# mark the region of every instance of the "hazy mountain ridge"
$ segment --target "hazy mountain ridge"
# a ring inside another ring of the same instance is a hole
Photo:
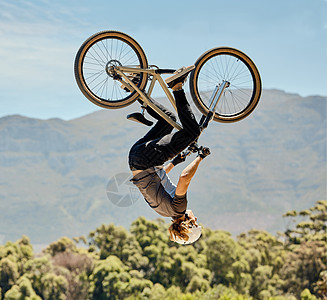
[[[17,116],[8,116],[0,119],[0,203],[1,207],[0,236],[13,240],[24,234],[29,235],[35,243],[47,243],[63,235],[73,236],[87,233],[103,222],[111,222],[127,226],[141,214],[151,219],[157,217],[141,198],[131,206],[123,208],[113,204],[106,196],[106,186],[109,178],[120,173],[128,173],[127,158],[128,150],[135,140],[149,129],[126,120],[125,115],[138,106],[133,105],[127,109],[117,110],[101,110],[74,120],[66,121],[58,119],[40,120]],[[290,209],[303,209],[311,206],[316,201],[326,197],[326,97],[314,96],[304,98],[276,90],[265,90],[256,111],[245,120],[231,124],[212,123],[200,139],[200,143],[210,147],[212,154],[201,165],[189,192],[189,206],[195,210],[199,218],[206,226],[228,230],[234,233],[245,231],[253,227],[270,230],[283,229],[281,214]],[[175,181],[183,166],[177,166],[178,170],[171,175]]]

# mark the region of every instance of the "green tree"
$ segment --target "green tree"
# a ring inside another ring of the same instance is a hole
[[[327,200],[320,200],[322,201],[317,201],[315,206],[309,209],[298,212],[294,211],[288,212],[282,216],[286,218],[291,218],[291,224],[297,223],[294,229],[290,228],[285,231],[286,244],[289,246],[303,242],[310,241],[320,241],[327,242]]]
[[[172,265],[174,261],[171,257],[171,252],[169,246],[169,241],[167,231],[168,228],[163,220],[151,221],[147,220],[142,216],[132,223],[130,230],[140,247],[141,256],[147,258],[147,264],[141,269],[145,272],[145,277],[155,283],[160,283],[166,287],[170,285],[172,281],[171,270],[172,272]]]
[[[61,274],[55,274],[53,266],[48,256],[43,256],[41,257],[33,258],[26,263],[24,267],[26,276],[30,281],[35,292],[44,299],[53,300],[62,300],[66,299],[66,294],[68,283],[65,277]]]
[[[106,259],[108,256],[113,255],[117,256],[122,262],[131,268],[139,270],[146,268],[148,263],[148,259],[141,255],[141,249],[138,242],[136,241],[135,236],[130,233],[124,228],[120,226],[115,226],[112,224],[107,225],[103,225],[98,228],[94,231],[90,233],[89,238],[89,244],[91,247],[94,246],[99,249],[99,253],[100,259]]]
[[[252,230],[239,236],[235,241],[228,232],[216,231],[204,227],[201,239],[193,245],[183,246],[169,241],[167,230],[169,225],[163,220],[149,221],[142,216],[133,222],[129,232],[122,227],[111,224],[100,226],[86,238],[72,239],[64,237],[50,244],[41,256],[35,257],[29,239],[24,236],[15,243],[9,242],[0,247],[0,299],[24,299],[28,300],[53,299],[59,300],[90,299],[95,300],[110,299],[147,300],[166,299],[188,300],[199,299],[243,300],[252,298],[262,300],[286,300],[302,299],[312,300],[327,297],[327,246],[326,241],[327,201],[318,201],[313,208],[299,212],[293,211],[286,213],[285,217],[291,219],[294,226],[286,231],[281,241],[281,235],[276,237],[264,231]],[[78,247],[79,241],[83,241],[88,247]]]
[[[238,243],[247,251],[243,257],[249,264],[249,273],[252,277],[247,281],[251,282],[248,288],[250,295],[257,298],[265,298],[283,293],[283,281],[278,274],[284,264],[285,258],[285,252],[283,243],[266,231],[254,230],[250,230],[248,233],[244,233],[238,236]],[[239,291],[245,292],[245,290],[236,289]]]
[[[158,300],[160,300],[165,299],[166,291],[164,287],[161,284],[157,283],[153,285],[152,288],[145,288],[142,293],[141,295],[141,299]]]
[[[115,299],[123,299],[128,296],[127,292],[128,284],[130,277],[128,273],[126,272],[126,268],[117,256],[108,256],[105,260],[101,260],[95,263],[95,267],[92,273],[89,278],[91,283],[90,288],[90,295],[91,299],[98,300],[106,299],[110,300]]]
[[[301,300],[316,300],[317,298],[313,295],[311,293],[308,289],[306,289],[302,291],[301,296]]]
[[[61,238],[55,242],[51,243],[45,250],[44,253],[50,254],[53,258],[56,254],[60,253],[69,252],[78,252],[78,250],[75,242],[71,239],[67,237],[63,237]]]
[[[232,238],[230,234],[222,231],[217,231],[210,236],[207,241],[207,246],[206,253],[208,264],[209,269],[213,272],[213,284],[223,284],[228,285],[232,283],[233,277],[233,272],[232,267],[235,262],[239,261],[243,253],[242,250],[243,250],[236,241]],[[245,264],[245,270],[249,267]]]
[[[319,279],[314,286],[314,290],[316,295],[317,295],[319,299],[327,299],[327,270],[321,271]]]
[[[249,296],[240,294],[231,287],[226,287],[225,285],[219,284],[218,284],[204,293],[200,293],[198,292],[194,293],[194,299],[199,299],[214,300],[218,299],[219,300],[251,300],[253,299]]]
[[[41,300],[41,297],[38,296],[33,289],[30,281],[26,276],[22,276],[17,282],[17,285],[12,286],[10,290],[6,292],[5,297],[4,295],[4,300]]]
[[[144,278],[143,274],[141,272],[134,270],[130,270],[129,273],[131,277],[129,284],[129,293],[131,298],[134,299],[141,295],[145,289],[150,289],[153,287],[153,283],[149,280],[145,279]]]
[[[250,230],[249,232],[239,235],[237,240],[240,245],[247,250],[249,255],[246,256],[247,261],[248,260],[251,272],[259,265],[268,265],[272,266],[275,271],[281,268],[284,262],[284,247],[283,243],[274,236],[269,233],[265,231],[259,230]]]
[[[90,277],[91,286],[90,287],[90,298],[96,300],[100,300],[125,299],[131,295],[142,293],[144,289],[151,289],[153,283],[148,280],[144,280],[139,273],[130,273],[127,266],[125,266],[119,258],[115,256],[109,256],[104,260],[100,260],[96,262],[95,267]]]
[[[210,286],[210,282],[202,277],[195,274],[194,274],[189,283],[187,286],[186,291],[192,293],[196,292],[197,291],[201,291],[205,292],[205,291],[209,290]]]
[[[142,255],[148,259],[148,265],[145,270],[145,277],[155,283],[159,283],[167,288],[174,285],[178,286],[183,291],[200,289],[205,290],[210,286],[211,277],[211,272],[207,268],[207,261],[206,256],[203,252],[204,246],[196,248],[192,245],[186,246],[180,246],[175,243],[169,241],[168,230],[169,225],[160,219],[153,221],[146,220],[144,217],[139,217],[136,221],[132,223],[131,232],[135,237],[139,244],[142,250]]]
[[[55,268],[54,269],[55,272],[65,277],[68,283],[67,288],[66,294],[67,298],[73,300],[86,299],[88,294],[89,286],[89,282],[88,278],[92,272],[93,268],[93,258],[88,255],[84,253],[73,253],[68,251],[66,252],[60,252],[55,255],[52,259],[52,263]]]
[[[160,244],[160,242],[165,242],[166,244],[169,242],[168,231],[168,227],[162,219],[157,219],[157,221],[152,221],[148,220],[144,217],[140,217],[132,223],[130,230],[135,237],[139,244],[143,250],[147,246]]]
[[[285,262],[285,264],[281,272],[283,277],[285,281],[285,290],[293,293],[299,297],[301,293],[304,289],[308,289],[312,293],[314,292],[314,288],[319,280],[320,274],[322,271],[327,270],[326,256],[327,250],[327,244],[319,241],[309,241],[300,244],[294,248],[294,250],[289,252]]]
[[[5,257],[0,260],[0,286],[2,294],[1,296],[4,297],[4,296],[8,290],[10,290],[12,286],[16,284],[16,282],[19,277],[18,268],[17,264],[13,259],[12,257]]]
[[[0,246],[0,287],[1,291],[0,295],[3,297],[6,292],[15,284],[17,280],[24,271],[23,267],[26,262],[33,257],[33,249],[31,245],[28,237],[24,236],[16,242],[7,242],[4,246]]]
[[[295,223],[295,228],[290,228],[284,233],[285,241],[285,246],[288,251],[285,263],[281,271],[281,276],[285,281],[284,289],[294,293],[299,297],[301,293],[304,289],[308,289],[311,293],[318,292],[317,287],[320,275],[323,271],[327,269],[327,200],[316,201],[315,206],[309,209],[298,212],[296,211],[287,212],[284,216],[286,218],[291,218],[291,223]]]

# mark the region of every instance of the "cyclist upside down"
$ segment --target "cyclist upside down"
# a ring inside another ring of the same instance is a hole
[[[200,147],[198,151],[198,155],[182,172],[179,178],[177,185],[171,182],[167,174],[178,164],[186,160],[186,158],[181,152],[196,140],[200,134],[200,128],[187,101],[184,91],[182,87],[187,78],[188,74],[194,69],[194,65],[186,68],[182,68],[176,71],[174,75],[166,79],[167,86],[172,89],[175,98],[178,116],[184,128],[176,132],[172,133],[173,127],[164,119],[148,106],[146,108],[149,114],[157,120],[156,124],[152,127],[146,135],[135,143],[130,150],[129,155],[129,165],[133,175],[132,181],[138,188],[144,197],[149,206],[162,216],[172,218],[172,223],[169,229],[170,239],[178,243],[185,244],[189,244],[195,242],[201,235],[201,227],[196,223],[197,219],[191,210],[187,210],[187,190],[192,179],[201,161],[210,154],[209,148],[204,147]],[[158,107],[172,119],[176,121],[176,116],[170,111],[162,105],[153,100]],[[173,160],[164,167],[164,163],[172,159]]]

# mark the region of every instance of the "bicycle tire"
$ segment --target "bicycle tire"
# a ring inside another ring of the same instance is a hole
[[[88,38],[81,46],[76,54],[74,68],[75,77],[78,87],[87,99],[93,103],[103,108],[114,109],[121,108],[129,105],[137,99],[138,95],[136,91],[129,92],[121,88],[121,83],[108,74],[107,70],[111,65],[130,66],[135,66],[146,69],[148,66],[147,58],[142,48],[133,38],[126,34],[118,31],[101,31]],[[136,85],[142,90],[145,88],[148,80],[147,74],[140,73],[140,77]]]
[[[253,112],[259,101],[262,89],[259,71],[251,59],[244,53],[236,49],[228,47],[218,47],[207,51],[199,57],[195,64],[195,68],[190,75],[190,91],[194,102],[198,109],[206,116],[209,111],[209,100],[216,86],[220,84],[224,80],[231,84],[225,90],[218,104],[212,120],[224,123],[235,122],[243,119]]]

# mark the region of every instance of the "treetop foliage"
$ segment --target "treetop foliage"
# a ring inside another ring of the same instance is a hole
[[[183,246],[170,241],[167,231],[169,225],[161,219],[153,221],[140,217],[131,224],[129,231],[122,227],[111,224],[103,224],[87,236],[72,239],[64,237],[52,243],[39,255],[34,255],[32,245],[26,236],[15,242],[8,242],[0,247],[0,300],[17,299],[39,300],[44,299],[100,299],[188,299],[240,299],[269,299],[273,300],[292,299],[327,299],[327,249],[326,236],[327,214],[327,201],[318,201],[314,207],[300,212],[292,211],[285,214],[291,225],[284,233],[279,233],[275,236],[265,231],[253,229],[234,238],[228,232],[203,228],[203,235],[199,241],[193,245]]]

